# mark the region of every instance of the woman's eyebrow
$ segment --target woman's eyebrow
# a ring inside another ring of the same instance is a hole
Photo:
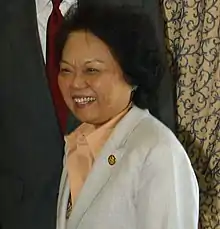
[[[73,67],[75,66],[71,63],[63,59],[59,62],[62,63],[64,63]]]
[[[87,64],[88,64],[93,62],[104,63],[104,61],[99,59],[90,59],[92,60],[88,60],[84,63]]]

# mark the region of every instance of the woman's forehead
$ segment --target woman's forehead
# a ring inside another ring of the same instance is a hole
[[[70,34],[68,38],[65,46],[63,51],[63,55],[66,58],[78,59],[82,59],[87,62],[91,60],[95,60],[101,63],[101,62],[106,63],[112,63],[112,65],[116,61],[111,52],[108,46],[99,38],[91,33],[87,31],[75,31]]]

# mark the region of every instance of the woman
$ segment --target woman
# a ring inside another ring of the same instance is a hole
[[[77,129],[64,138],[66,142],[64,165],[60,186],[58,204],[57,229],[156,229],[196,229],[198,218],[198,186],[192,167],[184,149],[170,130],[148,112],[148,102],[151,98],[152,93],[156,90],[163,73],[153,29],[148,18],[141,10],[128,7],[88,7],[79,7],[76,11],[72,7],[67,15],[61,33],[60,54],[60,70],[58,81],[64,99],[69,109],[82,123]]]

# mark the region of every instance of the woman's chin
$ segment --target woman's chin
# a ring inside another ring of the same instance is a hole
[[[79,121],[81,121],[83,123],[93,124],[96,122],[93,120],[96,120],[94,116],[94,113],[90,113],[86,112],[88,113],[84,112],[86,113],[82,112],[79,112],[75,113],[75,115]]]
[[[86,122],[93,119],[94,115],[96,112],[96,110],[94,106],[94,103],[81,104],[77,104],[75,103],[73,107],[73,109],[71,109],[75,117],[76,115],[77,119],[81,121],[82,122]]]

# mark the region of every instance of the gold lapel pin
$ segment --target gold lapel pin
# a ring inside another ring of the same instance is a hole
[[[110,165],[114,165],[116,162],[116,157],[114,155],[110,155],[108,158],[108,162]]]

